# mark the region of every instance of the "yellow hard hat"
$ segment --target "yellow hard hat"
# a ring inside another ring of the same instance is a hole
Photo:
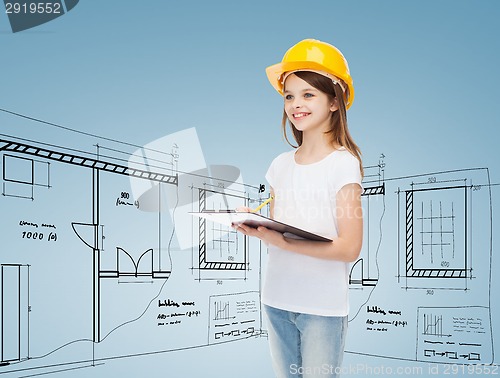
[[[296,71],[313,71],[321,73],[335,81],[335,79],[342,79],[339,83],[344,89],[345,101],[347,110],[352,105],[354,98],[354,92],[353,81],[349,71],[348,64],[344,56],[337,48],[330,44],[314,39],[305,39],[290,48],[285,54],[281,62],[266,68],[266,73],[270,82],[279,93],[283,96],[283,85],[284,73]],[[344,82],[347,87],[347,89],[344,88]]]

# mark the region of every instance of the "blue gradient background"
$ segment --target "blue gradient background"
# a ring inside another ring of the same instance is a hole
[[[247,183],[263,183],[266,169],[273,157],[288,148],[282,138],[280,128],[282,99],[268,83],[264,71],[266,66],[279,62],[287,48],[304,38],[315,38],[334,43],[348,59],[356,91],[355,102],[348,114],[351,132],[362,150],[365,164],[375,164],[382,152],[386,157],[386,178],[453,169],[489,167],[493,184],[500,183],[498,143],[500,139],[498,111],[500,79],[500,1],[432,1],[294,1],[110,1],[82,0],[71,12],[45,25],[15,34],[11,33],[6,13],[0,14],[0,44],[1,48],[0,107],[79,130],[140,145],[185,128],[196,127],[208,164],[231,164],[240,168]],[[245,343],[108,362],[100,371],[106,374],[143,371],[153,366],[157,374],[188,369],[196,372],[215,371],[219,377],[246,376],[271,376],[267,347],[264,342],[246,348]],[[0,114],[0,133],[91,150],[92,139]],[[498,278],[494,278],[492,294],[493,325],[498,324]],[[498,214],[498,186],[492,186],[494,217]],[[498,223],[494,221],[493,244],[495,266]],[[356,363],[361,357],[347,354],[347,363]],[[499,340],[499,330],[494,328],[495,340]],[[205,362],[193,367],[193,359]],[[374,364],[388,364],[374,359]]]

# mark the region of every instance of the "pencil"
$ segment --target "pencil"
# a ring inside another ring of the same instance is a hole
[[[252,210],[253,213],[257,212],[262,209],[262,208],[273,200],[273,197],[272,196],[267,199],[267,200],[262,203],[256,208]]]

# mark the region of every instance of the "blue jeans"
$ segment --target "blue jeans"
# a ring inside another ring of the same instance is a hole
[[[340,373],[347,327],[347,316],[342,317],[330,316],[321,316],[291,312],[264,305],[264,309],[267,316],[269,341],[274,370],[278,378],[317,377],[338,377]]]

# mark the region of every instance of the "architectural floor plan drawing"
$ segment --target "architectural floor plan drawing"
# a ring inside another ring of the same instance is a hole
[[[105,144],[96,144],[94,153],[3,134],[0,141],[2,230],[1,269],[1,376],[28,376],[28,372],[57,373],[62,366],[76,369],[103,364],[111,360],[187,350],[268,337],[260,302],[260,291],[267,253],[264,245],[229,228],[189,214],[194,211],[232,209],[240,205],[255,206],[268,196],[265,184],[246,185],[242,173],[236,166],[206,164],[194,127],[162,137],[124,156],[111,154]],[[492,267],[492,188],[487,168],[453,170],[387,178],[389,170],[382,155],[376,164],[366,166],[363,184],[364,240],[360,257],[352,263],[349,276],[351,304],[347,353],[404,361],[446,364],[494,364],[494,351],[490,284]]]
[[[135,153],[125,162],[100,155],[77,154],[62,147],[53,147],[14,138],[1,140],[2,199],[1,308],[1,374],[12,372],[13,376],[34,369],[58,371],[53,366],[60,364],[80,365],[93,361],[196,347],[264,336],[260,309],[259,280],[262,249],[257,244],[220,230],[203,228],[203,240],[199,241],[201,227],[192,232],[198,221],[182,212],[182,208],[201,207],[199,196],[190,204],[192,190],[203,192],[203,204],[217,197],[219,201],[231,200],[231,186],[212,188],[211,177],[192,171],[182,160],[187,155],[193,163],[193,154],[187,153],[197,139],[195,129],[189,129],[171,137],[176,140],[170,146],[177,152],[169,154],[164,167],[151,156],[152,148],[143,148],[150,155],[139,159]],[[236,172],[230,167],[223,167],[219,172],[226,183],[239,177],[224,177],[223,172]],[[200,281],[201,273],[214,273],[209,281]],[[243,197],[247,203],[253,196],[248,190]],[[248,249],[257,247],[257,253],[249,254]],[[5,216],[10,208],[13,216]],[[192,174],[194,182],[186,180]]]
[[[350,352],[437,363],[490,364],[494,362],[494,350],[491,300],[492,244],[493,221],[491,185],[488,168],[479,168],[427,173],[385,180],[382,209],[378,211],[381,228],[365,232],[365,239],[375,231],[380,239],[374,263],[377,280],[355,279],[354,272],[357,267],[360,276],[363,256],[355,263],[351,272],[351,312],[355,312],[351,318],[351,326],[356,336],[350,338],[347,348]],[[393,338],[406,340],[405,344],[385,342]],[[383,345],[376,353],[370,345]],[[365,206],[365,219],[370,219]],[[355,290],[353,282],[362,287]],[[367,253],[368,245],[362,249]]]

